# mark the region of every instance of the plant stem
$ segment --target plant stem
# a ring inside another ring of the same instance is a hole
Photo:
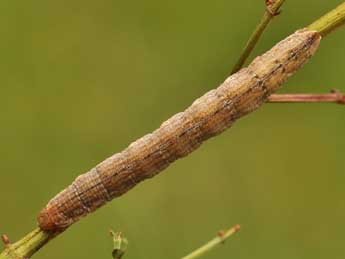
[[[235,225],[235,226],[228,230],[219,232],[218,236],[213,239],[201,247],[194,251],[188,255],[180,259],[193,259],[198,258],[202,256],[213,249],[217,246],[224,243],[226,239],[227,239],[241,229],[239,225]]]
[[[341,104],[345,105],[345,94],[337,93],[330,93],[328,94],[273,94],[268,98],[268,102],[273,103],[325,103],[334,103]]]
[[[260,23],[259,23],[247,42],[245,47],[242,52],[239,59],[235,65],[231,73],[231,74],[235,73],[242,68],[248,58],[255,47],[261,36],[268,25],[274,17],[275,15],[279,13],[279,9],[283,4],[285,0],[276,0],[270,5],[267,4],[266,9],[261,19]]]
[[[345,24],[345,2],[339,5],[339,6],[328,13],[310,25],[309,24],[308,29],[317,31],[323,36],[325,36],[336,29]]]
[[[52,238],[54,237],[54,234],[45,232],[37,228],[28,234],[20,240],[17,242],[13,244],[6,244],[6,248],[0,255],[0,259],[24,259],[29,258],[42,247]]]

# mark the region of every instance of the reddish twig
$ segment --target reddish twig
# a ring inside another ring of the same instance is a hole
[[[334,103],[341,104],[345,105],[345,94],[343,94],[339,92],[331,92],[333,93],[325,94],[273,94],[268,98],[268,102],[275,103]]]

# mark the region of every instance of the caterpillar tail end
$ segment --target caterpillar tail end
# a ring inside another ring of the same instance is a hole
[[[37,218],[38,225],[41,230],[46,231],[48,232],[57,230],[59,228],[52,219],[52,218],[49,212],[50,211],[45,208],[41,210]]]

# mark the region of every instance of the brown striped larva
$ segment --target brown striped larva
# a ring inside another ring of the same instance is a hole
[[[258,57],[247,67],[232,75],[216,89],[210,91],[198,99],[183,112],[177,114],[162,124],[158,129],[134,142],[123,151],[108,158],[86,173],[77,177],[75,181],[51,200],[38,216],[38,222],[41,229],[49,231],[62,231],[76,221],[105,204],[108,201],[123,194],[140,182],[157,174],[174,161],[189,154],[202,144],[207,139],[220,133],[231,126],[235,120],[256,109],[264,103],[269,95],[275,91],[313,55],[318,48],[321,37],[317,32],[304,29],[296,32],[279,43],[263,55]]]

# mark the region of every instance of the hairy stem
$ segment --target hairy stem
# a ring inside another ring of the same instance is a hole
[[[226,231],[221,231],[217,234],[219,235],[201,247],[194,251],[188,255],[180,259],[193,259],[198,258],[204,255],[219,245],[224,243],[226,239],[227,239],[234,234],[240,230],[240,226],[238,225],[236,225],[230,229]]]
[[[285,0],[277,0],[271,3],[270,5],[267,1],[266,8],[266,9],[261,19],[260,23],[259,23],[250,37],[248,41],[232,71],[231,74],[235,73],[242,68],[248,58],[255,47],[261,36],[271,21],[279,12],[280,7],[282,6]]]

